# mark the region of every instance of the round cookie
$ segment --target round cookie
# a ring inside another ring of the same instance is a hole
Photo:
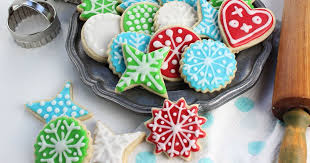
[[[82,29],[81,36],[82,44],[83,48],[89,57],[90,57],[99,62],[105,62],[109,56],[106,54],[106,50],[110,41],[116,35],[120,33],[119,23],[121,18],[119,15],[111,14],[100,14],[92,17],[87,21],[85,23]]]
[[[116,9],[118,9],[116,10],[122,13],[130,6],[137,3],[142,2],[148,2],[156,4],[158,4],[158,1],[156,0],[119,0],[117,1],[121,4],[119,5],[118,5]]]
[[[143,32],[147,34],[153,34],[154,32],[153,22],[153,18],[159,8],[159,6],[155,4],[151,3],[141,2],[143,3],[138,3],[131,6],[126,9],[122,15],[121,22],[121,28],[122,32],[128,32],[126,31],[137,32]]]
[[[199,36],[189,29],[185,27],[182,27],[176,26],[174,27],[170,27],[161,29],[154,34],[150,42],[148,50],[151,52],[153,51],[164,47],[167,46],[171,48],[161,68],[161,72],[164,78],[165,79],[171,81],[177,81],[182,80],[179,73],[179,60],[181,59],[181,55],[184,51],[185,48],[191,44],[199,40],[200,40]]]
[[[81,4],[77,6],[77,10],[81,13],[80,18],[80,20],[86,21],[87,20],[91,17],[95,15],[107,13],[118,14],[118,13],[116,10],[116,6],[119,4],[117,0],[82,0],[82,2]]]
[[[180,63],[181,67],[180,70],[182,78],[193,88],[198,92],[206,93],[207,92],[214,92],[226,87],[226,85],[230,83],[234,77],[236,70],[237,70],[235,56],[223,43],[219,41],[207,40],[202,40],[192,44],[186,49],[182,56]]]
[[[48,162],[69,162],[82,163],[89,162],[92,154],[92,141],[91,136],[89,131],[87,131],[86,127],[77,120],[73,118],[64,117],[60,117],[51,121],[47,124],[45,126],[40,132],[37,137],[36,142],[34,145],[35,151],[35,163]]]
[[[197,13],[193,7],[188,4],[184,2],[174,1],[171,2],[165,3],[157,12],[154,19],[154,24],[155,30],[157,30],[166,26],[175,26],[177,25],[191,28],[198,20],[197,15]]]
[[[149,42],[151,37],[150,36],[143,33],[131,32],[122,32],[112,39],[111,43],[109,44],[109,48],[107,52],[107,53],[109,57],[108,59],[109,67],[113,72],[115,74],[120,76],[125,72],[126,66],[123,57],[122,44],[126,44],[130,45],[135,48],[144,53],[146,53]]]

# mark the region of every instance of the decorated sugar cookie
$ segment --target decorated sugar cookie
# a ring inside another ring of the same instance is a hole
[[[222,37],[226,45],[231,48],[232,52],[238,52],[242,50],[246,49],[259,43],[266,39],[270,35],[274,29],[275,25],[275,18],[272,12],[267,9],[263,8],[259,8],[251,9],[244,1],[240,0],[226,0],[222,5],[219,11],[219,24],[221,32]]]
[[[191,28],[197,21],[198,20],[196,11],[193,7],[188,4],[184,2],[174,1],[166,3],[157,11],[157,13],[154,19],[154,25],[156,30],[157,30],[166,26],[175,26],[177,25]]]
[[[180,62],[181,66],[180,71],[181,71],[181,75],[185,82],[187,83],[198,92],[206,93],[207,92],[214,92],[226,87],[227,83],[228,85],[234,77],[237,68],[236,65],[235,55],[220,41],[206,40],[201,40],[203,41],[198,41],[190,45],[188,49],[184,53],[182,58]]]
[[[188,4],[196,9],[197,5],[197,0],[159,0],[161,5],[165,5],[163,4],[174,1],[179,1],[184,2]]]
[[[193,28],[196,33],[203,37],[212,38],[210,39],[221,41],[221,37],[220,32],[218,25],[218,11],[210,5],[207,1],[208,0],[198,0],[198,17],[199,21],[195,24]]]
[[[219,9],[224,0],[210,0],[210,4],[214,7],[218,9],[218,7]],[[256,0],[242,0],[245,2],[252,8],[253,8],[255,7],[251,4]]]
[[[94,142],[94,156],[92,160],[95,163],[101,163],[105,162],[112,163],[123,163],[127,162],[127,157],[130,152],[140,143],[142,142],[145,136],[145,133],[143,132],[129,133],[120,135],[116,135],[99,121],[98,121],[96,125],[96,128],[94,134],[95,135]]]
[[[120,21],[121,17],[119,15],[111,14],[101,14],[91,17],[88,21],[87,20],[83,26],[81,34],[81,39],[83,48],[88,56],[99,62],[106,62],[108,56],[106,53],[108,45],[112,38],[116,35],[120,33],[120,27],[119,29]]]
[[[116,0],[82,0],[82,2],[77,8],[80,13],[81,11],[80,19],[85,21],[91,17],[98,14],[110,13],[114,14],[118,14],[116,10],[116,6],[118,5],[118,1]]]
[[[140,85],[146,89],[164,98],[168,98],[166,87],[161,74],[160,69],[164,60],[168,53],[170,48],[169,47],[165,47],[150,53],[145,54],[136,49],[129,45],[125,44],[122,47],[126,66],[126,70],[121,77],[115,89],[116,92],[122,92],[134,87]]]
[[[37,118],[43,122],[48,122],[58,117],[65,116],[79,118],[77,119],[84,120],[89,118],[93,115],[86,110],[82,108],[73,102],[72,87],[71,83],[67,82],[64,87],[62,91],[53,99],[49,100],[42,100],[38,102],[34,102],[32,103],[26,104],[27,109],[33,113]]]
[[[124,12],[128,7],[134,4],[141,2],[148,2],[156,4],[158,4],[158,1],[156,0],[118,0],[120,4],[121,5],[117,6],[117,10],[120,12]]]
[[[181,57],[181,55],[186,47],[200,39],[194,32],[189,29],[182,27],[174,26],[176,27],[170,27],[162,29],[156,32],[153,36],[150,42],[149,47],[149,52],[162,48],[167,46],[171,48],[161,68],[161,72],[164,78],[165,79],[171,81],[176,81],[181,80],[179,72],[179,61]]]
[[[62,163],[60,162],[67,163],[84,163],[89,162],[92,154],[92,141],[89,130],[87,131],[86,127],[77,120],[73,118],[61,117],[49,122],[43,129],[42,129],[37,137],[35,145],[34,144],[35,150],[35,162],[38,163]]]
[[[138,3],[131,6],[126,9],[122,15],[121,24],[121,30],[124,32],[130,31],[133,32],[143,32],[146,34],[153,34],[154,32],[153,22],[153,18],[159,7],[159,6],[153,3],[149,3],[143,2],[142,3]]]
[[[152,108],[152,119],[145,123],[146,127],[150,130],[150,134],[147,138],[147,140],[155,145],[155,155],[162,152],[166,153],[168,157],[181,157],[186,160],[189,160],[191,156],[191,152],[195,152],[199,151],[201,147],[197,144],[198,139],[205,138],[206,134],[201,127],[206,121],[206,119],[202,117],[198,116],[198,105],[194,105],[188,106],[183,97],[175,103],[168,100],[164,100],[163,108]]]
[[[122,44],[126,44],[130,45],[135,48],[144,53],[146,53],[149,42],[151,37],[150,36],[143,33],[129,32],[123,32],[119,34],[111,41],[109,45],[109,49],[107,53],[109,56],[108,60],[110,69],[112,69],[114,73],[120,76],[125,72],[126,66],[123,58],[122,45]]]

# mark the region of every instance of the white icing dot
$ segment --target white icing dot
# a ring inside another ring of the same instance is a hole
[[[177,37],[176,40],[177,43],[181,43],[182,42],[182,38],[181,37]]]
[[[80,137],[79,136],[77,133],[75,136],[76,139]]]
[[[204,76],[204,72],[201,71],[200,74],[202,76]]]
[[[165,139],[165,137],[161,137],[161,140],[164,141]]]
[[[186,143],[188,141],[185,139],[183,139],[183,142]]]
[[[209,75],[207,76],[212,77],[212,74],[210,73],[207,74]]]
[[[132,26],[132,22],[131,21],[127,21],[126,24],[130,26],[131,24]]]
[[[69,88],[70,86],[69,82],[68,84],[65,85],[66,88]]]
[[[215,70],[218,72],[216,73],[221,73],[221,70],[219,69]]]
[[[132,15],[132,12],[130,11],[128,11],[127,14]]]
[[[261,24],[262,22],[262,21],[261,17],[258,16],[254,16],[252,19],[253,23],[257,24]]]
[[[137,24],[136,29],[141,29],[141,27],[142,26],[138,25]]]
[[[136,18],[135,17],[134,15],[130,15],[129,18],[130,19],[132,20]]]
[[[168,118],[168,114],[167,116],[165,113],[164,118]]]
[[[163,37],[163,35],[158,35],[158,38],[162,39]]]
[[[128,59],[127,57],[127,62],[131,62],[132,60],[132,58],[130,56]]]
[[[50,116],[47,114],[46,114],[44,115],[44,119],[46,119]]]
[[[166,46],[170,46],[171,45],[171,41],[170,40],[166,40],[165,43]]]
[[[77,156],[77,152],[74,152],[73,155],[76,156]]]
[[[196,67],[194,67],[193,70],[196,71],[199,69]]]
[[[37,112],[39,114],[43,113],[42,112],[42,109],[38,109]]]
[[[66,96],[65,94],[65,99],[69,99],[70,97],[70,95],[68,93]]]
[[[55,108],[54,112],[57,113],[59,113],[60,109],[59,108]]]
[[[192,119],[190,118],[189,117],[188,122],[192,122]]]
[[[164,124],[164,121],[159,122],[162,124]]]
[[[193,60],[195,64],[196,63],[199,62],[195,59]]]
[[[70,106],[72,103],[71,101],[66,101],[66,105]]]
[[[63,95],[62,94],[58,94],[57,96],[58,98],[62,98]]]
[[[176,116],[177,116],[177,113],[175,112],[171,115]]]
[[[52,111],[52,107],[50,106],[48,107],[47,108],[47,112],[51,112]]]
[[[76,112],[72,112],[71,115],[73,117],[74,117],[78,114]]]
[[[222,60],[222,63],[225,64],[226,64],[226,60]]]
[[[43,155],[45,157],[48,155],[44,152]]]
[[[130,31],[134,31],[134,27],[130,27],[129,29]]]
[[[148,25],[147,24],[143,24],[143,27],[142,25],[143,29],[147,29],[148,27]]]
[[[150,34],[150,31],[146,30],[143,31],[147,34]]]
[[[146,19],[144,18],[142,18],[140,19],[141,23],[145,23],[146,21]]]
[[[59,101],[58,103],[61,107],[64,103],[63,101]]]
[[[189,130],[193,130],[193,126],[189,126]]]
[[[134,7],[133,12],[137,13],[139,11],[135,8]]]
[[[147,86],[151,87],[149,86],[151,86],[151,82],[147,82]]]
[[[151,19],[150,17],[148,20],[149,23],[152,23],[153,21],[152,17]]]
[[[148,12],[152,12],[152,8],[148,8],[148,10],[147,8]]]
[[[156,74],[155,79],[159,79],[160,77],[161,76],[157,75]]]
[[[177,65],[178,61],[175,59],[173,59],[172,62],[173,65]]]
[[[78,108],[76,106],[72,106],[72,110],[76,110]]]
[[[57,102],[54,100],[50,103],[53,105],[56,105]]]
[[[175,69],[171,69],[170,71],[171,73],[175,73],[176,72]]]
[[[178,146],[179,144],[179,142],[177,142],[176,141],[175,146]]]
[[[61,126],[61,129],[64,130],[66,128],[63,126]]]
[[[63,109],[63,112],[67,112],[68,110],[67,106],[66,108],[65,106]]]
[[[80,110],[79,112],[82,116],[85,112],[84,110]]]
[[[162,128],[159,128],[158,131],[161,132],[162,132]]]
[[[136,24],[139,24],[140,22],[140,21],[136,19],[137,20],[134,20],[135,25]]]
[[[182,34],[181,33],[183,32],[182,29],[178,29],[178,33]]]
[[[236,20],[231,20],[229,23],[230,26],[234,28],[237,28],[239,26],[239,22]]]
[[[40,106],[44,106],[45,105],[45,101],[41,101],[40,104]]]
[[[150,16],[149,13],[144,13],[144,17],[147,18]]]
[[[191,137],[191,133],[190,135],[188,132],[187,137]]]
[[[146,11],[144,10],[146,9],[142,8],[141,7],[140,12],[144,13]]]

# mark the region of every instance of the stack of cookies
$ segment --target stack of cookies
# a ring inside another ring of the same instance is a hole
[[[85,21],[81,34],[82,46],[88,56],[99,62],[106,63],[114,74],[121,78],[116,86],[115,91],[120,93],[136,86],[140,86],[164,98],[168,98],[165,82],[183,81],[196,91],[204,93],[218,91],[227,86],[234,78],[238,66],[234,55],[238,52],[251,47],[265,40],[273,32],[275,25],[275,19],[272,12],[264,8],[254,8],[251,0],[206,0],[184,0],[180,1],[164,0],[84,0],[78,7],[81,20]]]

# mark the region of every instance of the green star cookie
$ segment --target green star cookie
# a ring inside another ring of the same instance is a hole
[[[122,92],[134,87],[140,85],[146,89],[156,94],[165,98],[168,98],[168,96],[164,81],[160,70],[163,62],[168,53],[169,53],[170,47],[165,47],[157,50],[150,53],[145,54],[131,46],[126,44],[122,46],[124,58],[126,66],[126,69],[116,86],[115,92]]]
[[[81,4],[77,6],[78,11],[81,12],[80,19],[82,20],[86,20],[95,15],[99,14],[110,13],[114,14],[118,14],[116,8],[119,4],[117,0],[83,0]]]
[[[213,7],[218,9],[218,7],[219,9],[224,0],[210,0],[210,3]],[[242,0],[245,2],[252,8],[253,8],[255,7],[251,4],[255,1],[253,0]]]

